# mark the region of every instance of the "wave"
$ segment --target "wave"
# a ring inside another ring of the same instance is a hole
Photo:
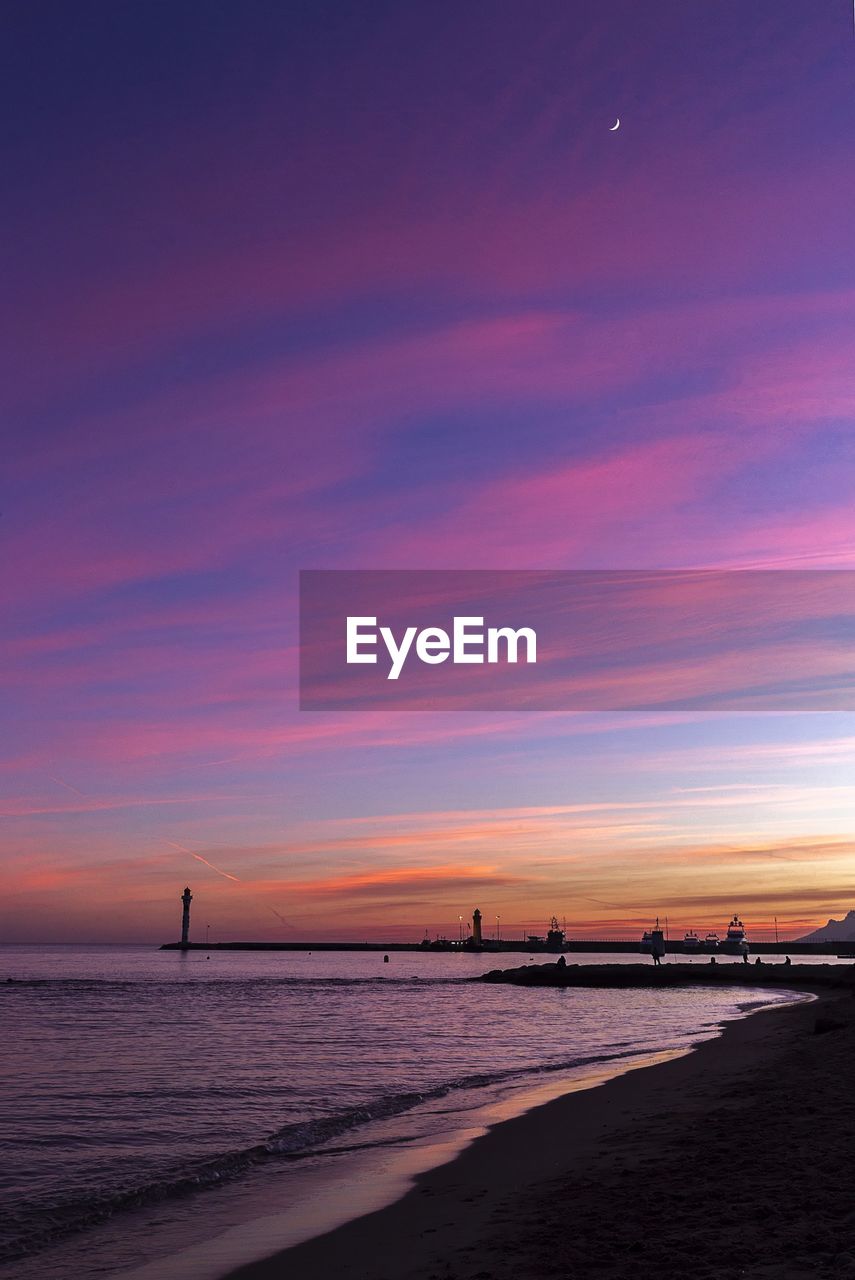
[[[141,1184],[106,1191],[98,1189],[90,1193],[51,1202],[35,1201],[6,1213],[0,1244],[0,1262],[9,1262],[42,1249],[62,1237],[105,1221],[123,1210],[140,1208],[216,1187],[270,1161],[336,1154],[335,1140],[373,1122],[392,1119],[423,1105],[462,1091],[483,1089],[517,1079],[566,1071],[649,1054],[649,1048],[579,1057],[530,1067],[472,1074],[440,1083],[432,1088],[383,1096],[352,1108],[281,1126],[260,1143],[189,1162]]]
[[[0,982],[0,992],[42,988],[73,989],[78,991],[114,989],[118,991],[127,989],[168,990],[184,987],[193,987],[196,991],[218,988],[236,989],[243,987],[261,988],[270,987],[337,987],[395,985],[441,986],[472,982],[478,975],[470,974],[450,977],[442,976],[399,975],[390,973],[374,976],[334,977],[312,976],[303,977],[297,976],[205,978],[201,977],[155,981],[149,979],[45,978],[7,978]]]

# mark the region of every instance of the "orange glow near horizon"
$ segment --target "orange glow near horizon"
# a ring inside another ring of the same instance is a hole
[[[196,934],[202,917],[216,940],[419,940],[425,930],[453,937],[477,904],[490,922],[499,914],[504,937],[543,932],[551,915],[566,918],[571,936],[632,937],[658,914],[676,931],[720,929],[735,909],[748,921],[755,936],[771,936],[776,916],[781,936],[796,936],[843,913],[855,898],[851,839],[833,826],[775,839],[759,832],[746,839],[725,834],[750,803],[754,825],[763,806],[778,813],[782,803],[823,806],[847,801],[831,787],[782,792],[780,788],[673,794],[659,800],[387,814],[319,821],[291,842],[252,847],[188,845],[172,840],[139,858],[106,857],[71,868],[43,850],[4,865],[0,881],[13,910],[35,901],[47,926],[46,939],[167,941],[177,932],[179,891],[187,879],[193,887]],[[707,838],[691,838],[699,813]],[[104,930],[105,903],[109,903],[110,930]]]

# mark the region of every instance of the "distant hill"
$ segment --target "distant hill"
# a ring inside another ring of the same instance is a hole
[[[843,920],[829,919],[826,925],[819,928],[798,940],[806,942],[849,941],[855,942],[855,910],[850,910]]]

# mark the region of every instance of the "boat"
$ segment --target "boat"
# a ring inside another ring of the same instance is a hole
[[[549,928],[546,939],[546,949],[550,951],[563,951],[565,940],[566,930],[560,927],[557,919],[554,915],[551,919]]]
[[[750,948],[746,937],[744,924],[735,912],[727,928],[724,941],[720,945],[722,950],[728,954],[741,955],[747,955]]]
[[[701,946],[701,941],[697,934],[692,929],[685,933],[683,940],[682,948],[685,953],[693,953],[699,951]]]
[[[657,962],[665,953],[665,945],[664,934],[657,917],[654,929],[644,931],[638,948],[641,954],[652,955]]]
[[[425,936],[420,943],[421,948],[433,951],[450,951],[457,945],[444,936],[438,935],[435,939],[431,940],[426,930]]]
[[[719,936],[714,932],[708,932],[705,936],[701,944],[701,949],[705,952],[716,952],[719,948]]]

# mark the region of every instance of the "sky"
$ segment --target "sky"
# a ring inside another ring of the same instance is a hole
[[[2,51],[2,353],[0,357],[0,939],[11,942],[162,942],[178,936],[182,887],[193,887],[193,932],[215,940],[406,939],[456,931],[475,906],[503,936],[544,931],[553,913],[575,934],[627,938],[665,914],[672,928],[721,929],[737,909],[754,937],[801,932],[855,906],[852,712],[299,711],[297,692],[297,594],[300,569],[855,569],[855,165],[855,30],[846,0],[656,0],[309,4],[23,0],[7,5]]]

